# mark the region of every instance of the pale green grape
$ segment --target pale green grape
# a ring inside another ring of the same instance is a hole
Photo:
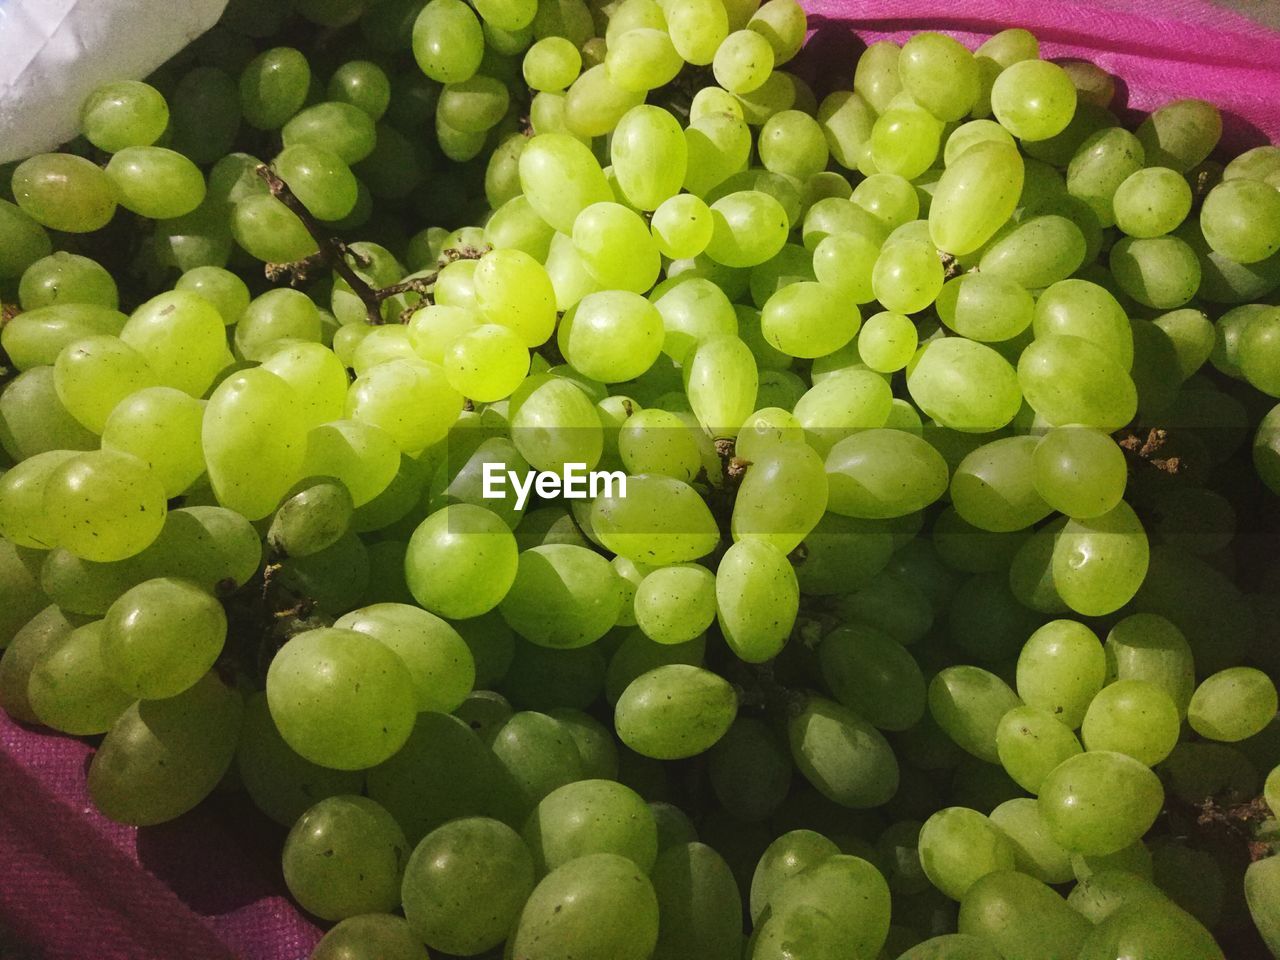
[[[794,623],[799,603],[799,589],[796,575],[785,554],[768,540],[753,537],[740,540],[730,547],[721,560],[716,575],[716,591],[719,623],[729,645],[740,658],[749,662],[762,662],[775,656],[785,644]]]
[[[1015,857],[1019,870],[1032,876],[1044,883],[1053,884],[1070,882],[1076,879],[1073,869],[1073,857],[1050,838],[1035,799],[1028,797],[1019,797],[1005,801],[994,808],[990,815],[991,821],[1007,835],[1015,848]]]
[[[755,407],[758,377],[755,360],[746,344],[735,336],[720,334],[708,337],[695,345],[684,358],[683,367],[684,387],[695,415],[706,431],[715,438],[734,436]]]
[[[213,305],[227,326],[234,324],[240,319],[251,301],[249,291],[245,283],[236,274],[217,266],[198,266],[185,272],[174,285],[175,291],[193,292]]]
[[[28,693],[30,674],[39,658],[52,643],[66,637],[78,625],[82,625],[82,618],[67,614],[54,604],[38,609],[44,598],[38,596],[38,584],[30,580],[26,585],[28,602],[23,603],[21,598],[5,596],[8,606],[3,626],[10,639],[0,660],[0,706],[11,719],[23,723],[36,724],[40,722],[30,704]],[[6,542],[0,549],[6,568],[12,563],[22,564],[13,547]]]
[[[664,340],[663,318],[656,306],[637,294],[620,288],[585,295],[562,319],[557,335],[558,343],[566,360],[582,373],[600,382],[611,383],[634,379],[650,367],[661,353]]]
[[[237,243],[252,256],[267,263],[291,263],[318,253],[318,246],[299,218],[280,201],[268,195],[252,195],[234,204],[231,222],[231,231]]]
[[[898,68],[904,90],[919,104],[942,121],[957,121],[970,112],[979,94],[979,68],[972,54],[954,39],[938,33],[923,32],[915,35],[903,46],[898,61]]]
[[[1009,65],[997,77],[991,91],[991,106],[996,119],[1017,138],[1029,141],[1045,140],[1063,131],[1074,115],[1077,99],[1076,89],[1067,73],[1056,64],[1036,59],[1028,59]]]
[[[693,120],[686,129],[687,163],[683,187],[692,194],[701,197],[746,166],[751,152],[752,133],[739,112],[714,111]]]
[[[1045,884],[1024,874],[1010,870],[991,873],[976,881],[966,892],[961,903],[958,924],[960,933],[977,936],[998,949],[1002,955],[1049,956],[1073,957],[1092,929],[1090,922],[1070,907],[1064,899]]]
[[[959,515],[969,523],[983,530],[1006,532],[1028,528],[1051,513],[1051,508],[1039,495],[1034,486],[1032,463],[1037,444],[1035,437],[1006,437],[987,443],[965,456],[953,474],[950,489],[952,504]]]
[[[1205,239],[1213,250],[1241,264],[1251,264],[1265,259],[1280,249],[1280,195],[1268,184],[1252,180],[1239,179],[1222,183],[1212,189],[1205,198],[1200,213],[1200,225]]]
[[[878,806],[887,802],[897,790],[899,779],[898,765],[888,744],[873,725],[843,705],[816,696],[807,698],[802,710],[788,722],[788,732],[792,755],[800,772],[827,798],[843,806],[857,808]]]
[[[331,152],[347,165],[356,163],[373,153],[376,142],[376,132],[373,119],[362,110],[348,103],[334,102],[321,102],[303,109],[284,124],[280,134],[285,147],[304,144],[319,146]]]
[[[1001,955],[982,938],[964,934],[944,934],[926,939],[899,956],[896,960],[997,960]]]
[[[549,36],[539,40],[527,49],[522,60],[522,70],[525,81],[533,91],[558,91],[566,89],[580,73],[582,65],[581,53],[572,42],[562,36]]]
[[[1032,323],[1037,303],[1022,286],[1006,278],[972,272],[950,280],[943,287],[937,298],[936,307],[939,317],[947,327],[971,340],[997,342],[1008,340],[1021,334]]]
[[[1100,516],[1115,508],[1123,497],[1128,477],[1128,469],[1123,452],[1111,437],[1101,431],[1082,427],[1058,427],[1048,431],[1037,443],[1032,459],[1032,480],[1037,494],[1054,509],[1070,517],[1084,519]]]
[[[1201,280],[1201,267],[1194,250],[1186,243],[1173,235],[1151,238],[1124,238],[1113,247],[1110,256],[1110,267],[1116,283],[1123,291],[1141,304],[1163,310],[1179,307],[1188,302],[1198,291]]]
[[[734,875],[725,860],[711,847],[700,842],[674,843],[661,852],[651,874],[661,918],[658,943],[653,955],[656,960],[676,960],[680,957],[697,956],[712,960],[739,960],[742,935],[742,900]]]
[[[1084,262],[1086,251],[1084,235],[1076,224],[1065,217],[1054,214],[1031,217],[997,234],[985,249],[979,262],[979,271],[1007,278],[1030,290],[1047,287],[1072,275]]]
[[[465,80],[450,82],[441,91],[437,105],[436,122],[464,134],[478,135],[487,132],[501,120],[509,105],[509,92],[502,82],[478,72]]]
[[[497,209],[487,222],[485,228],[485,239],[496,249],[518,249],[541,261],[546,259],[555,232],[534,210],[528,199],[521,194],[510,199]],[[517,142],[524,142],[523,137]]]
[[[942,124],[920,107],[893,106],[876,119],[869,138],[869,158],[874,165],[875,172],[896,174],[910,180],[918,177],[932,166],[939,152]]]
[[[512,954],[528,960],[559,960],[571,951],[582,960],[644,960],[652,956],[659,934],[658,903],[651,882],[633,862],[613,854],[599,853],[575,859],[549,874],[533,890],[512,931]]]
[[[556,298],[549,272],[528,254],[518,249],[494,250],[485,255],[474,269],[475,299],[477,308],[484,319],[510,328],[530,347],[539,345],[549,338],[555,326]],[[530,151],[526,150],[521,163]]]
[[[1007,222],[1013,211],[1023,187],[1023,164],[1015,148],[999,143],[985,143],[973,146],[946,168],[938,184],[928,214],[931,239],[938,248],[955,256],[963,256],[979,249]]]
[[[1117,610],[1133,598],[1146,576],[1149,563],[1149,543],[1141,522],[1130,507],[1123,501],[1109,512],[1088,520],[1070,520],[1055,540],[1052,560],[1053,582],[1058,594],[1071,609],[1086,616],[1097,616]]]
[[[138,351],[160,383],[198,398],[207,392],[219,372],[233,362],[226,345],[225,329],[221,316],[211,304],[197,294],[177,290],[152,298],[135,310],[121,332],[120,339]]]
[[[45,487],[43,504],[53,541],[77,557],[98,562],[122,560],[136,555],[156,540],[164,524],[167,507],[163,485],[145,463],[130,455],[107,450],[79,454],[61,463],[49,476]]]
[[[321,220],[337,221],[348,215],[356,206],[358,189],[355,177],[345,162],[333,152],[314,143],[298,143],[283,150],[272,163],[276,171],[311,213]]]
[[[944,426],[964,432],[983,433],[1001,428],[1013,420],[1022,402],[1018,376],[1011,365],[991,347],[958,337],[947,337],[927,343],[908,367],[907,383],[911,397],[924,414],[933,418]]]
[[[691,486],[673,478],[656,474],[632,476],[627,479],[625,497],[619,483],[603,489],[590,508],[589,521],[595,539],[608,549],[636,562],[655,565],[692,561],[710,553],[719,541],[719,533],[714,519],[705,503]]]
[[[431,948],[470,956],[498,945],[507,936],[535,882],[534,864],[518,833],[499,821],[482,817],[466,817],[438,827],[420,842],[405,866],[402,893],[406,917],[415,936]]]
[[[29,457],[7,471],[0,479],[0,532],[7,542],[17,547],[49,550],[57,546],[57,528],[52,518],[46,511],[44,499],[52,478],[63,464],[75,458],[77,451],[67,450],[52,450]]]
[[[858,59],[854,79],[854,88],[877,113],[884,113],[895,96],[903,89],[899,70],[900,46],[892,41],[879,41],[870,45]]]
[[[642,210],[654,210],[678,194],[686,173],[687,147],[683,131],[673,116],[659,107],[643,105],[632,108],[622,117],[612,135],[610,149],[613,173],[629,203]]]
[[[928,694],[929,711],[934,720],[958,745],[975,756],[990,763],[998,763],[997,730],[1004,714],[1021,704],[1021,700],[1007,684],[994,674],[975,666],[953,666],[940,671],[930,682]]]
[[[77,303],[96,304],[111,310],[118,308],[118,292],[115,282],[105,268],[90,258],[60,251],[36,260],[22,272],[18,289],[19,302],[25,311],[62,303]]]
[[[394,915],[373,913],[350,917],[336,924],[323,936],[310,955],[309,960],[425,960],[426,951],[403,918]]]
[[[1193,730],[1207,738],[1219,741],[1235,742],[1254,735],[1264,729],[1276,715],[1277,695],[1275,685],[1265,673],[1252,667],[1237,666],[1217,672],[1207,678],[1196,688],[1188,706],[1187,718]]]
[[[617,33],[607,48],[605,63],[609,77],[616,85],[629,92],[643,92],[663,86],[672,80],[684,64],[666,31],[662,29],[640,27]]]
[[[52,254],[52,244],[43,227],[32,217],[15,204],[7,200],[0,200],[0,237],[4,242],[0,246],[0,276],[18,278],[34,263]]]
[[[150,146],[131,146],[114,153],[106,168],[106,175],[112,186],[118,203],[130,211],[152,219],[166,219],[178,217],[195,210],[205,198],[205,181],[199,169],[188,157],[167,148]]]
[[[26,159],[15,168],[12,175],[11,188],[15,200],[24,213],[45,227],[72,233],[93,232],[105,226],[113,218],[117,202],[112,181],[104,171],[87,159],[67,153],[45,153]]]
[[[857,341],[858,353],[870,369],[882,373],[891,373],[905,368],[915,354],[918,346],[918,332],[913,322],[904,315],[887,311],[883,311],[868,318],[861,328]]]
[[[1119,952],[1129,952],[1132,956],[1171,958],[1182,960],[1222,960],[1224,954],[1209,931],[1193,917],[1162,896],[1152,897],[1140,892],[1098,923],[1086,938],[1079,954],[1080,960],[1101,960],[1109,954],[1114,956]]]
[[[389,487],[396,475],[402,455],[392,437],[379,428],[352,420],[334,420],[311,428],[305,435],[305,455],[298,475],[333,477],[341,481],[350,493],[353,506],[358,508],[370,502]]]
[[[1096,215],[1100,224],[1107,227],[1115,224],[1113,200],[1120,186],[1132,175],[1142,170],[1144,158],[1143,146],[1132,133],[1119,127],[1108,127],[1089,136],[1077,149],[1067,169],[1066,187],[1070,195],[1084,201]]]
[[[190,810],[213,792],[233,762],[244,709],[241,693],[224,685],[215,673],[208,673],[186,691],[168,699],[139,701],[128,707],[112,725],[89,767],[87,789],[98,809],[112,820],[136,826],[146,826],[169,821]]]
[[[99,335],[74,341],[63,348],[54,362],[54,384],[59,399],[68,412],[85,427],[94,433],[101,434],[108,416],[118,403],[136,391],[156,385],[158,377],[142,354],[116,336]]]
[[[444,369],[428,361],[400,359],[379,365],[363,373],[351,386],[346,403],[346,413],[350,418],[386,430],[404,452],[414,453],[444,438],[462,410],[463,398],[449,383]]]
[[[665,256],[677,259],[693,257],[703,252],[710,241],[714,228],[714,222],[711,212],[703,200],[691,194],[677,194],[662,201],[653,212],[650,227],[659,251]]]
[[[1053,334],[1037,339],[1024,350],[1018,362],[1018,382],[1027,401],[1044,420],[1055,426],[1074,424],[1114,431],[1128,423],[1137,411],[1137,392],[1132,380],[1116,360],[1091,342],[1073,335]]]
[[[658,854],[656,825],[644,800],[630,788],[611,780],[587,779],[568,784],[553,791],[541,800],[525,825],[523,835],[539,873],[544,874],[582,856],[604,853],[627,857],[646,873],[652,868]]]
[[[608,134],[628,111],[644,102],[644,92],[626,89],[613,81],[604,62],[586,68],[566,92],[564,103],[564,121],[568,132],[585,139]]]
[[[1273,953],[1280,945],[1280,920],[1275,907],[1277,895],[1280,891],[1280,861],[1262,860],[1250,864],[1245,873],[1244,882],[1245,897],[1253,920],[1268,947]]]
[[[724,5],[718,0],[691,0],[686,3],[668,3],[663,7],[672,41],[683,60],[696,65],[706,65],[712,63],[714,55],[729,33],[728,18]]]
[[[757,89],[766,81],[774,67],[774,50],[770,43],[761,33],[748,29],[732,32],[717,46],[712,64],[715,80],[722,87],[732,93],[742,95]]]
[[[410,736],[416,711],[413,679],[402,659],[377,640],[352,630],[324,628],[297,634],[274,657],[267,676],[267,696],[273,718],[284,740],[300,755],[313,762],[338,769],[356,769],[372,766],[394,754]]]
[[[616,704],[629,685],[639,677],[658,667],[674,663],[700,666],[704,663],[706,643],[705,638],[700,636],[691,641],[679,644],[661,644],[653,642],[638,629],[627,632],[608,662],[605,673],[604,695],[608,702]]]
[[[30,711],[39,722],[65,733],[80,736],[106,732],[134,699],[114,684],[101,657],[101,638],[104,631],[103,621],[96,620],[49,639],[36,656],[27,680],[26,697]]]
[[[674,361],[683,362],[691,348],[719,334],[733,335],[738,333],[738,319],[733,305],[723,290],[710,278],[680,274],[660,283],[650,295],[650,300],[661,315],[665,334],[661,350]]]
[[[389,79],[378,65],[366,60],[353,60],[343,64],[330,77],[327,87],[327,93],[330,100],[349,103],[362,109],[375,120],[380,119],[389,107],[391,92]]]
[[[406,557],[406,581],[421,606],[439,615],[459,619],[477,616],[492,610],[507,593],[516,576],[518,558],[515,539],[506,524],[489,510],[470,504],[453,504],[435,512],[418,527],[410,540]]]
[[[400,900],[400,884],[409,852],[406,837],[389,813],[373,800],[358,796],[336,796],[323,799],[303,813],[286,838],[282,856],[283,875],[292,895],[310,912],[329,921],[363,914],[390,911]]]
[[[962,124],[949,135],[944,147],[944,167],[949,168],[965,153],[971,148],[983,144],[993,143],[1017,146],[1011,134],[997,123],[987,119],[976,119]]]
[[[772,115],[762,127],[758,140],[761,162],[769,171],[805,180],[825,170],[828,160],[828,146],[823,130],[810,115],[798,110],[785,110]]]
[[[701,466],[701,457],[697,437],[676,414],[657,409],[635,411],[622,425],[618,434],[618,450],[623,464],[631,475],[657,473],[686,482],[693,480]]]
[[[946,492],[949,473],[946,462],[938,452],[920,437],[901,430],[873,429],[860,432],[837,443],[828,454],[826,462],[829,484],[829,508],[833,513],[868,519],[887,519],[909,515],[936,501]]]
[[[1054,284],[1043,292],[1035,303],[1034,332],[1037,339],[1057,334],[1080,337],[1095,344],[1127,370],[1132,366],[1134,347],[1130,324],[1124,310],[1112,294],[1100,286],[1084,280],[1068,279]]]
[[[996,745],[1000,763],[1018,785],[1032,793],[1038,793],[1045,778],[1061,761],[1081,752],[1081,746],[1068,727],[1046,709],[1021,705],[1010,710],[1001,718],[996,730]]]
[[[1116,190],[1112,202],[1116,224],[1127,235],[1135,237],[1155,237],[1171,232],[1185,220],[1192,207],[1192,193],[1186,179],[1175,171],[1161,167],[1150,167],[1134,172],[1122,182]]]
[[[103,666],[116,686],[142,699],[160,699],[175,696],[194,685],[212,666],[223,648],[228,621],[220,603],[192,581],[162,577],[137,585],[118,598],[106,613],[101,641]]]
[[[1141,837],[1152,825],[1164,802],[1164,792],[1159,779],[1147,766],[1124,754],[1104,751],[1087,751],[1064,761],[1042,781],[1038,804],[1052,839],[1073,853],[1105,855],[1118,851]]]
[[[782,249],[789,231],[789,222],[784,208],[775,198],[759,190],[743,190],[726,195],[710,205],[713,222],[712,237],[706,248],[706,254],[711,260],[729,267],[750,267],[770,259]]]
[[[290,493],[273,516],[266,539],[272,550],[283,557],[301,557],[313,555],[333,545],[347,532],[354,509],[351,495],[343,483],[335,479],[318,478],[314,480],[303,480]]]
[[[878,630],[859,624],[850,624],[838,628],[824,637],[818,649],[823,678],[841,704],[857,711],[881,730],[905,730],[915,725],[924,713],[926,706],[926,686],[919,667],[913,657],[900,643]]]
[[[302,108],[306,100],[312,77],[310,67],[304,54],[292,47],[278,47],[261,52],[245,66],[239,78],[239,100],[243,118],[249,125],[262,130],[274,130],[280,128]]]
[[[788,880],[808,868],[838,854],[840,850],[833,842],[820,834],[810,830],[798,829],[782,834],[770,843],[756,865],[750,887],[749,905],[753,920],[758,921],[774,895]]]
[[[1222,118],[1217,108],[1203,100],[1183,99],[1169,102],[1151,113],[1136,130],[1137,136],[1144,148],[1147,163],[1152,166],[1164,166],[1186,174],[1207,158],[1217,144],[1222,132]]]
[[[821,101],[816,117],[824,133],[831,156],[839,166],[852,170],[858,167],[859,160],[866,149],[877,115],[861,93],[836,89]]]
[[[252,300],[242,314],[236,325],[234,337],[237,351],[247,359],[262,361],[282,347],[298,342],[318,342],[321,338],[321,318],[318,310],[310,298],[298,291],[286,289],[269,290]]]
[[[1091,703],[1083,722],[1081,733],[1086,748],[1092,750],[1108,750],[1126,754],[1152,767],[1169,755],[1178,740],[1180,729],[1179,711],[1173,700],[1160,686],[1141,679],[1118,679],[1104,687]]]
[[[872,275],[872,287],[876,298],[886,309],[903,314],[916,313],[928,307],[938,296],[944,284],[944,271],[936,248],[929,241],[912,239],[885,245],[876,260]]]
[[[618,700],[615,710],[615,724],[619,737],[628,747],[645,756],[669,760],[693,756],[708,750],[727,732],[737,713],[737,696],[728,682],[708,671],[691,665],[678,663],[661,666],[640,676],[629,685]]]
[[[857,307],[843,299],[838,288],[813,281],[802,281],[784,287],[772,295],[764,305],[761,320],[762,333],[770,344],[787,355],[798,357],[816,357],[831,353],[848,343],[857,332],[861,319]]]
[[[15,367],[24,371],[36,366],[53,364],[63,348],[74,341],[97,335],[118,335],[128,318],[117,311],[93,304],[74,304],[66,303],[47,306],[19,313],[0,330],[0,343]]]
[[[459,336],[446,350],[443,367],[450,384],[457,392],[476,401],[491,402],[509,396],[525,378],[529,368],[529,353],[522,339],[510,328],[496,324],[485,324],[476,327]]]
[[[1114,679],[1145,681],[1163,689],[1172,700],[1180,716],[1185,715],[1195,686],[1194,664],[1191,649],[1181,631],[1166,618],[1150,613],[1138,613],[1120,620],[1108,634],[1105,648],[1108,676]]]
[[[883,944],[888,932],[890,911],[890,892],[882,875],[872,864],[855,856],[837,854],[807,868],[785,881],[773,896],[770,905],[771,916],[782,921],[809,911],[825,914],[831,925],[832,942],[857,955],[874,956]]]
[[[695,564],[678,564],[659,568],[645,575],[636,589],[634,600],[634,614],[637,626],[651,639],[661,644],[681,644],[695,639],[707,630],[717,615],[716,576],[706,568]]]
[[[557,788],[584,779],[583,763],[574,738],[567,727],[551,716],[533,711],[523,711],[514,714],[494,735],[491,745],[493,753],[505,770],[509,787],[505,783],[503,789],[513,789],[518,793],[513,799],[521,805],[516,825],[523,824],[538,802]]]
[[[813,248],[813,268],[815,276],[823,285],[836,291],[845,299],[861,305],[875,299],[873,273],[880,251],[878,244],[866,236],[856,233],[837,233],[825,237]]]
[[[293,390],[280,378],[264,370],[247,370],[227,378],[213,391],[205,411],[202,440],[210,480],[220,503],[254,520],[267,516],[296,480],[302,468],[307,446],[306,428]]]
[[[961,900],[975,883],[986,875],[1015,868],[1015,849],[1011,841],[990,819],[975,810],[963,807],[950,807],[938,811],[928,818],[920,832],[919,851],[921,865],[930,882],[944,894],[954,900]]]
[[[342,418],[348,380],[342,363],[331,350],[317,343],[294,342],[282,345],[265,357],[261,364],[262,368],[274,374],[293,388],[298,398],[298,407],[309,426],[314,427]]]
[[[552,648],[574,648],[595,642],[616,624],[622,601],[621,586],[617,575],[604,558],[586,548],[564,544],[547,544],[520,553],[513,583],[500,604],[501,615],[517,634],[534,643]]]
[[[152,86],[138,81],[127,80],[108,83],[98,87],[86,99],[80,110],[80,124],[85,137],[100,149],[110,153],[127,147],[148,145],[155,142],[164,132],[169,122],[169,108],[162,94]]]
[[[734,20],[749,16],[746,25],[748,29],[758,32],[768,40],[775,53],[776,63],[782,64],[794,57],[803,45],[807,30],[807,19],[803,8],[794,0],[768,0],[757,8],[754,2],[738,3],[743,8],[740,13],[726,4],[730,14],[731,28],[736,28]]]
[[[861,430],[878,428],[885,425],[892,410],[892,394],[884,379],[868,370],[848,369],[834,372],[820,380],[793,404],[794,421],[803,429],[803,440],[824,457],[837,442]],[[826,496],[821,495],[822,505],[826,504]],[[799,441],[802,435],[797,435],[792,439]]]

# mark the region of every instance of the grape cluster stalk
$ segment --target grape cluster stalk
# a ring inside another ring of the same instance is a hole
[[[972,50],[941,31],[871,44],[848,63],[805,62],[809,18],[792,0],[231,0],[219,25],[146,79],[108,82],[86,99],[75,141],[0,169],[0,705],[13,721],[95,741],[87,788],[102,814],[144,830],[240,792],[288,834],[277,851],[292,900],[324,929],[310,960],[1221,960],[1280,955],[1280,146],[1230,152],[1211,102],[1177,99],[1126,125],[1112,76],[1091,63],[1046,60],[1031,32],[1003,29]],[[578,498],[533,483],[586,471],[625,478]]]

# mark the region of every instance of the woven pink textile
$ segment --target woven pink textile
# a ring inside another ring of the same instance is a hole
[[[304,960],[321,932],[287,900],[278,868],[280,833],[236,797],[216,797],[172,824],[138,830],[110,823],[93,809],[85,790],[85,771],[93,749],[84,742],[28,729],[0,715],[0,955],[13,937],[40,960]],[[815,35],[798,66],[820,91],[850,86],[856,57],[866,43],[929,29],[946,31],[972,47],[1004,26],[1025,26],[1042,39],[1044,56],[1090,59],[1124,80],[1124,105],[1142,111],[1181,96],[1200,96],[1222,106],[1227,117],[1225,143],[1235,150],[1280,139],[1280,34],[1198,0],[949,0],[804,0]]]

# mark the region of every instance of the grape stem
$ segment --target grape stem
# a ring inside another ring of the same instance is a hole
[[[1162,428],[1149,428],[1145,437],[1137,430],[1127,429],[1115,435],[1118,445],[1135,460],[1146,463],[1158,470],[1173,475],[1179,474],[1183,468],[1183,462],[1179,456],[1159,456],[1168,441],[1168,431]]]

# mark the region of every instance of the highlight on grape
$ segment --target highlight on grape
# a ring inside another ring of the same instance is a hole
[[[86,788],[102,815],[135,828],[255,806],[279,831],[232,824],[278,859],[291,903],[314,924],[311,960],[1250,960],[1280,951],[1280,146],[1224,142],[1220,109],[1203,99],[1174,99],[1137,118],[1098,65],[1049,59],[1026,29],[999,30],[974,49],[934,29],[869,44],[856,59],[823,62],[804,49],[808,32],[848,29],[785,0],[230,0],[219,25],[146,79],[113,78],[85,100],[75,141],[0,168],[0,699],[3,749],[54,734],[92,739]],[[95,957],[119,955],[118,934],[43,899],[39,908]],[[4,913],[20,889],[0,897],[4,936],[39,937]]]

